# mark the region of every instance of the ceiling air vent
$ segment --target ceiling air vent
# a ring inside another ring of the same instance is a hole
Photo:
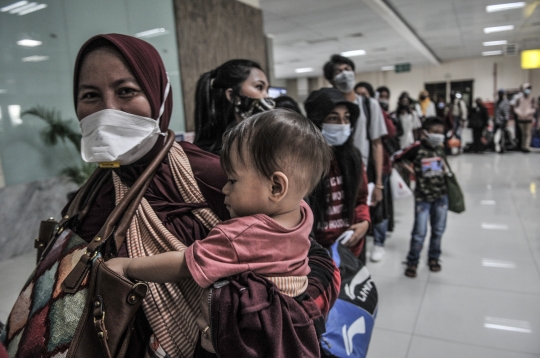
[[[516,44],[508,44],[504,46],[504,55],[507,56],[516,56],[518,53],[518,45]]]

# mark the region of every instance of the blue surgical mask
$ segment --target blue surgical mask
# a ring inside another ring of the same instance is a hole
[[[351,129],[350,124],[334,124],[322,123],[322,134],[329,146],[340,146],[344,144],[349,138],[351,133]]]
[[[532,89],[528,88],[524,90],[524,94],[526,95],[530,95],[531,91],[531,90]]]

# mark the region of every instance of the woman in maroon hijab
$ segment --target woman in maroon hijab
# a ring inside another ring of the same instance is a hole
[[[77,115],[80,121],[83,134],[82,155],[88,161],[98,162],[97,158],[101,155],[90,142],[85,142],[85,126],[96,126],[99,121],[127,121],[131,118],[142,126],[148,125],[148,119],[158,120],[159,126],[155,125],[154,133],[167,131],[172,110],[172,98],[165,68],[156,49],[144,41],[128,36],[116,34],[94,36],[81,47],[76,61],[74,77],[74,98]],[[201,209],[210,209],[222,220],[229,220],[229,214],[223,203],[224,199],[221,189],[227,180],[220,166],[219,157],[186,142],[180,142],[180,146],[186,155],[198,186],[206,201],[201,204],[186,203],[179,191],[176,181],[174,164],[167,156],[162,162],[144,196],[161,225],[183,244],[188,246],[196,240],[204,239],[209,230],[194,212]],[[318,248],[314,246],[310,259],[311,272],[308,292],[324,316],[336,298],[339,282],[330,258],[317,252]],[[115,206],[116,192],[114,180],[109,175],[109,180],[101,188],[98,196],[85,219],[76,229],[77,234],[87,241],[92,240],[104,223]],[[155,143],[146,150],[140,145],[125,155],[118,156],[119,167],[112,169],[124,185],[131,186],[163,146],[165,136],[157,136]],[[160,323],[155,317],[148,316],[147,311],[140,310],[137,317],[134,334],[131,339],[127,356],[136,357],[144,355],[150,342],[155,340]],[[180,344],[173,338],[168,346],[161,337],[156,337],[169,356],[184,356],[185,352],[191,352],[196,355],[198,350],[196,339],[190,341],[187,348],[177,348]],[[129,237],[119,251],[118,256],[131,256]],[[193,324],[188,316],[181,325]],[[127,141],[132,138],[123,134]]]

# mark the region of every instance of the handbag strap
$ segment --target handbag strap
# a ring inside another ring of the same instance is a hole
[[[62,287],[63,291],[67,293],[75,293],[90,269],[92,261],[97,255],[102,246],[107,242],[117,228],[122,230],[117,230],[115,243],[117,248],[121,246],[132,218],[141,200],[157,169],[173,145],[175,136],[173,131],[169,129],[167,138],[164,145],[160,151],[136,181],[110,214],[107,220],[93,240],[89,243],[85,253],[81,257],[79,261],[63,282]]]

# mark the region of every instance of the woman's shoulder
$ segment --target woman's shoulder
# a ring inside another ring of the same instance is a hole
[[[195,176],[198,179],[206,178],[205,182],[215,180],[216,182],[225,184],[226,180],[226,176],[221,167],[219,156],[204,150],[189,142],[182,141],[178,143],[182,148],[186,154]]]

